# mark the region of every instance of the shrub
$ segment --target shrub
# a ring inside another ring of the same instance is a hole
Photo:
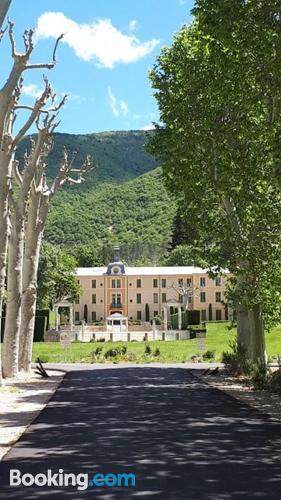
[[[123,360],[126,361],[136,361],[137,359],[137,357],[135,353],[129,352],[128,353],[124,355]]]
[[[256,390],[262,390],[267,388],[268,387],[269,377],[267,367],[265,363],[263,362],[258,362],[256,363],[251,365],[250,369],[250,373],[248,378],[247,380],[250,385]]]
[[[161,325],[162,324],[162,320],[161,316],[156,316],[151,320],[151,324],[153,324],[153,320],[155,320],[155,324],[157,325]]]
[[[151,355],[152,351],[150,346],[148,345],[145,346],[144,354],[147,355]]]
[[[127,347],[125,346],[121,346],[111,349],[107,350],[105,354],[105,358],[107,359],[111,357],[115,358],[118,356],[123,356],[125,355],[127,351]]]
[[[248,375],[251,371],[251,365],[246,356],[246,351],[236,340],[230,343],[230,347],[232,350],[232,352],[223,352],[222,357],[222,361],[227,368],[233,370],[238,371],[242,374]]]
[[[102,352],[103,348],[99,346],[99,347],[96,348],[94,352],[94,353],[96,356],[100,356]]]
[[[153,356],[158,357],[161,355],[160,349],[158,348],[156,348],[153,354]]]
[[[272,373],[268,376],[268,389],[273,392],[281,392],[281,370],[279,367],[279,369]]]
[[[208,350],[204,353],[203,353],[202,357],[204,361],[213,360],[215,357],[215,350]]]
[[[96,342],[105,342],[105,338],[100,338],[96,340],[98,341]]]

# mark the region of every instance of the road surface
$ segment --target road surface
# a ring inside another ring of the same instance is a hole
[[[165,367],[136,367],[112,368],[86,369],[68,372],[59,389],[42,412],[0,464],[1,477],[0,499],[86,499],[91,498],[103,500],[143,499],[176,500],[264,499],[273,500],[281,498],[281,425],[229,396],[202,383],[188,369]],[[107,484],[90,486],[83,490],[78,490],[76,486],[9,486],[9,469],[19,469],[21,474],[47,474],[47,468],[53,473],[89,474],[89,479],[100,472],[99,482],[109,473],[113,482],[122,473],[136,474],[136,485],[113,487]]]

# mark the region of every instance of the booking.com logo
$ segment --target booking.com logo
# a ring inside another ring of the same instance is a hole
[[[10,469],[10,486],[16,487],[21,485],[25,487],[37,486],[38,487],[65,487],[72,486],[77,487],[78,490],[85,490],[94,487],[136,487],[136,475],[133,473],[109,473],[105,474],[101,473],[96,473],[92,475],[85,473],[73,474],[75,473],[65,473],[63,469],[60,469],[55,473],[49,468],[46,473],[39,473],[35,475],[28,473],[22,474],[19,469]]]

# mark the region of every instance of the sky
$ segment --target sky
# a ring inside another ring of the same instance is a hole
[[[116,130],[135,130],[152,128],[154,122],[158,121],[157,105],[153,95],[148,75],[163,47],[171,45],[174,33],[191,20],[192,0],[16,0],[12,0],[9,16],[15,23],[15,34],[18,52],[22,50],[22,34],[26,28],[35,28],[35,47],[32,57],[32,63],[51,61],[53,48],[56,39],[61,33],[65,33],[63,41],[59,45],[57,52],[57,65],[52,71],[44,70],[59,98],[65,94],[69,95],[67,103],[61,111],[60,116],[61,122],[57,130],[61,132],[80,134]],[[22,93],[22,103],[31,104],[40,93],[43,87],[43,70],[25,71]],[[2,68],[0,82],[4,81],[9,71],[11,64],[9,41],[6,35],[1,45]]]

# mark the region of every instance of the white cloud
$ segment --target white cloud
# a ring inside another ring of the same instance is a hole
[[[147,124],[149,125],[144,125],[146,126],[142,127],[142,130],[146,131],[153,130],[155,129],[155,125],[153,124]]]
[[[114,94],[113,93],[110,87],[109,86],[108,91],[109,102],[113,115],[116,117],[122,116],[126,116],[128,112],[128,107],[127,103],[123,100],[118,100]]]
[[[46,12],[39,17],[36,30],[36,35],[37,39],[50,37],[57,38],[60,34],[65,33],[62,43],[65,43],[72,48],[77,56],[85,61],[89,61],[95,59],[99,65],[108,68],[112,68],[118,63],[130,63],[138,60],[148,54],[159,44],[159,40],[154,39],[142,43],[134,34],[126,35],[113,26],[110,19],[101,19],[89,24],[79,24],[67,17],[62,12]]]
[[[33,98],[37,98],[40,97],[43,91],[37,84],[29,83],[31,84],[24,84],[22,87],[21,91],[22,95],[28,96]]]
[[[129,27],[130,31],[134,32],[136,30],[137,26],[137,24],[138,24],[136,20],[131,20],[129,24]]]

